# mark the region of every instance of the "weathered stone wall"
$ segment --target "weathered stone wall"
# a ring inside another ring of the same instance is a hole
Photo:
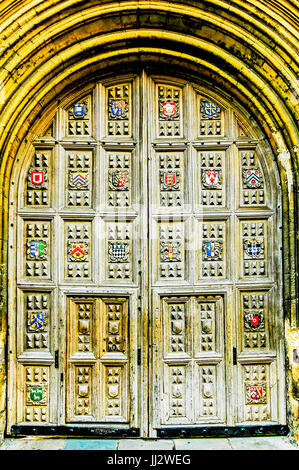
[[[1,157],[0,186],[1,225],[0,229],[1,255],[0,261],[2,290],[0,300],[1,327],[0,336],[0,432],[5,430],[6,386],[5,378],[6,306],[5,276],[7,272],[8,193],[15,154],[33,137],[32,127],[43,115],[50,122],[59,103],[59,96],[75,86],[92,80],[108,68],[118,70],[148,63],[158,64],[161,70],[169,70],[169,65],[179,73],[196,78],[208,88],[219,90],[238,108],[246,109],[263,129],[272,147],[281,176],[284,210],[284,269],[285,325],[288,396],[288,418],[292,436],[298,440],[299,422],[299,365],[294,358],[294,350],[299,348],[298,305],[298,188],[299,179],[298,160],[299,137],[298,128],[299,105],[298,58],[298,11],[293,3],[286,1],[258,0],[254,2],[235,0],[192,1],[188,0],[166,1],[125,1],[95,0],[80,2],[73,0],[20,1],[4,0],[1,5],[0,22],[0,153]]]

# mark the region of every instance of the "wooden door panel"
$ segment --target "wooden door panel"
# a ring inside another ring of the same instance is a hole
[[[185,250],[186,240],[186,226],[188,221],[183,222],[170,220],[171,221],[165,221],[162,219],[153,221],[153,256],[155,261],[152,281],[153,283],[157,282],[161,284],[171,282],[171,283],[176,282],[186,283],[188,276],[187,251]]]
[[[274,361],[261,363],[260,362],[245,362],[238,365],[238,404],[237,421],[240,423],[250,423],[277,422],[278,417],[277,412],[277,400],[278,394],[276,365]]]
[[[163,83],[157,83],[155,91],[159,99],[155,103],[156,107],[153,115],[158,117],[156,121],[156,137],[168,139],[172,137],[183,137],[184,133],[184,115],[183,91],[182,87],[172,85]]]
[[[68,377],[67,382],[67,421],[74,422],[90,421],[95,422],[129,422],[130,395],[129,390],[129,367],[130,363],[129,350],[128,317],[128,300],[123,298],[74,298],[69,300],[67,344],[67,361],[66,365]]]
[[[65,168],[64,170],[66,179],[64,184],[65,192],[64,201],[65,207],[71,207],[75,209],[86,208],[94,208],[94,192],[93,187],[94,183],[93,179],[94,171],[94,151],[82,149],[75,149],[77,150],[70,149],[66,149],[65,154]]]
[[[92,260],[93,260],[94,247],[92,241],[92,222],[87,220],[83,222],[74,219],[71,221],[64,221],[65,227],[65,252],[64,257],[65,261],[64,280],[71,283],[75,280],[81,279],[85,282],[90,282],[94,280],[94,269]]]
[[[226,399],[225,394],[224,367],[224,333],[223,310],[223,298],[219,296],[181,297],[177,296],[163,297],[161,301],[161,312],[156,324],[156,328],[161,327],[161,341],[156,343],[154,362],[162,365],[155,376],[160,383],[158,388],[161,392],[161,398],[162,406],[158,425],[192,425],[204,422],[224,423],[225,409],[223,405]]]
[[[245,208],[248,207],[256,207],[258,208],[267,206],[270,203],[269,192],[267,188],[268,183],[265,179],[262,164],[262,160],[259,156],[257,149],[248,147],[239,149],[239,179],[239,192],[238,199],[239,207]]]
[[[171,151],[161,150],[154,153],[152,163],[153,167],[152,171],[155,178],[154,185],[155,190],[152,195],[152,203],[159,208],[159,211],[168,213],[171,210],[177,212],[181,212],[183,207],[189,203],[188,197],[188,193],[185,189],[186,181],[186,173],[188,169],[188,161],[186,157],[186,152],[183,150]],[[158,187],[160,191],[156,191]]]
[[[19,202],[20,208],[42,208],[47,209],[51,207],[52,197],[52,175],[53,171],[52,167],[53,151],[51,148],[36,148],[36,149],[32,158],[27,173],[25,169],[23,177],[27,179],[23,182],[25,190],[20,192],[22,198]]]
[[[227,239],[229,235],[229,219],[224,221],[220,219],[213,220],[206,218],[202,219],[202,218],[195,220],[195,230],[196,256],[194,261],[196,272],[196,282],[198,283],[225,280],[229,279],[230,269],[230,261],[227,255]]]
[[[72,104],[66,111],[64,116],[65,122],[65,127],[61,126],[60,133],[61,137],[65,137],[88,138],[92,137],[93,133],[93,121],[94,119],[92,110],[93,108],[93,99],[91,95],[83,97],[78,101]]]
[[[212,99],[208,96],[204,96],[200,93],[197,93],[196,102],[196,109],[198,118],[196,123],[198,128],[196,138],[200,138],[204,139],[224,137],[228,134],[229,128],[229,119],[227,119],[227,111],[224,106],[220,106],[216,101]]]
[[[174,298],[172,299],[163,299],[162,322],[164,327],[163,332],[163,341],[164,359],[178,359],[191,358],[192,350],[191,333],[190,335],[191,323],[190,303],[188,297]]]
[[[132,87],[131,83],[119,83],[115,85],[106,87],[106,101],[103,116],[105,116],[106,124],[106,136],[111,137],[125,137],[127,138],[132,137],[132,99],[131,94]]]
[[[222,360],[217,363],[205,364],[201,364],[197,362],[194,365],[194,382],[193,387],[195,400],[194,403],[194,422],[201,425],[210,424],[224,424],[226,421],[226,396],[224,392],[226,383],[225,378],[224,364]]]
[[[192,402],[188,396],[191,385],[191,363],[182,363],[181,360],[178,364],[164,363],[163,386],[163,409],[161,415],[161,424],[165,424],[182,425],[191,424],[192,420]]]
[[[130,419],[129,413],[130,407],[129,370],[129,363],[118,364],[119,361],[112,361],[108,363],[101,364],[101,381],[103,385],[101,396],[101,405],[100,419],[104,422],[112,422],[129,423]]]
[[[267,163],[256,142],[237,141],[235,146],[231,139],[234,132],[229,108],[174,78],[162,84],[160,77],[153,77],[149,107],[149,118],[155,116],[162,133],[149,129],[151,152],[149,170],[150,192],[153,202],[149,210],[149,220],[153,262],[150,279],[153,318],[153,391],[159,398],[153,398],[153,432],[163,426],[191,426],[203,424],[235,424],[239,422],[276,422],[279,408],[276,364],[278,347],[276,341],[277,333],[270,325],[278,323],[277,310],[268,293],[272,288],[276,293],[275,281],[279,276],[279,270],[274,267],[274,238],[273,225],[276,221],[272,197],[274,192],[269,188],[270,176],[266,177]],[[161,111],[168,101],[168,109],[174,112],[162,117]],[[183,134],[179,126],[180,110],[183,116]],[[176,89],[178,101],[170,102]],[[167,121],[168,128],[161,126],[161,121]],[[194,126],[194,112],[198,126]],[[165,90],[170,92],[166,99]]]
[[[229,168],[229,160],[227,152],[220,147],[219,149],[213,147],[210,149],[205,151],[196,149],[196,172],[197,178],[195,178],[196,189],[195,196],[195,204],[198,209],[219,208],[223,209],[228,207],[230,200],[227,193],[228,180]]]
[[[135,153],[127,151],[116,151],[106,150],[104,156],[106,163],[106,179],[105,183],[107,194],[106,199],[108,207],[121,208],[126,208],[131,207],[133,201],[135,202],[136,197],[132,197],[133,190],[132,183],[135,178]]]
[[[19,422],[32,423],[50,423],[54,421],[55,417],[54,401],[51,395],[55,389],[52,382],[53,378],[53,370],[51,366],[39,365],[37,364],[28,366],[20,364],[18,369],[20,389],[18,391],[18,399],[17,418]]]

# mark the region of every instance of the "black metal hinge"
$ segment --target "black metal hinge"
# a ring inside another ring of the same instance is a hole
[[[55,351],[54,362],[54,366],[55,368],[59,368],[59,351],[57,350]]]
[[[137,365],[141,365],[141,348],[138,348],[137,353]]]
[[[237,365],[237,351],[236,347],[233,347],[233,365]]]

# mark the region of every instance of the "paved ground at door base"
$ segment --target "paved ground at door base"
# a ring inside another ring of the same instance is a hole
[[[156,450],[160,451],[167,450],[180,450],[184,451],[193,450],[299,450],[299,447],[291,443],[287,437],[273,436],[275,437],[229,438],[204,438],[157,440],[127,439],[116,440],[110,439],[76,439],[72,438],[64,439],[59,438],[55,439],[51,438],[29,438],[5,439],[0,442],[0,450],[86,450],[132,450],[136,451],[143,450]]]

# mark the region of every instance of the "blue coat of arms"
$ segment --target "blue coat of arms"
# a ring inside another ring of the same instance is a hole
[[[81,118],[85,116],[86,112],[86,108],[84,103],[75,103],[73,107],[73,116],[76,118]]]
[[[34,330],[38,330],[44,327],[45,323],[45,314],[43,313],[32,313],[30,316],[30,328]]]

